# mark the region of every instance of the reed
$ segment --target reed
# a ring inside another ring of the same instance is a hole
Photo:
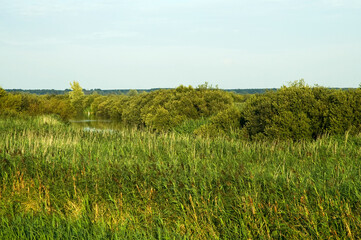
[[[325,136],[316,141],[292,142],[254,142],[222,138],[207,139],[177,132],[166,133],[153,133],[146,130],[125,129],[108,132],[84,131],[47,116],[21,119],[3,118],[0,122],[0,239],[7,239],[123,239],[243,239],[257,238],[268,239],[309,239],[314,238],[355,239],[361,236],[361,183],[359,178],[361,171],[361,136]]]

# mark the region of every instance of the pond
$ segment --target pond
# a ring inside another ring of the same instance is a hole
[[[103,132],[108,131],[112,132],[110,131],[121,129],[123,128],[123,124],[121,122],[117,121],[108,120],[94,119],[78,119],[76,120],[71,120],[69,121],[73,126],[81,128],[86,131],[101,131]]]

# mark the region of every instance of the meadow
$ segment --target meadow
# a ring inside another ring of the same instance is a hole
[[[358,239],[361,235],[361,135],[354,134],[326,135],[310,141],[275,140],[251,141],[222,136],[210,138],[172,131],[166,132],[157,132],[132,128],[110,131],[85,131],[64,122],[53,116],[20,117],[0,117],[0,239]]]

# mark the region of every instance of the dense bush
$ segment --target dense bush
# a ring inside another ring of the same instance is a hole
[[[168,131],[188,120],[193,120],[210,117],[220,112],[233,106],[235,101],[239,101],[243,98],[233,96],[234,94],[216,89],[212,89],[205,87],[195,89],[192,87],[181,86],[175,89],[162,90],[155,91],[150,93],[132,94],[116,96],[99,96],[94,99],[91,105],[91,108],[95,116],[99,117],[116,119],[121,121],[128,125],[134,125],[140,127],[146,127],[158,131]]]
[[[197,135],[211,137],[215,137],[222,136],[220,137],[229,136],[233,136],[240,137],[241,131],[241,127],[243,123],[244,119],[240,110],[237,107],[233,106],[227,109],[226,109],[211,117],[209,123],[201,126],[193,131]]]
[[[346,132],[357,133],[361,131],[360,117],[361,89],[346,90],[338,90],[328,89],[321,87],[310,87],[306,85],[301,81],[288,87],[284,86],[276,92],[269,92],[259,95],[255,95],[248,99],[245,105],[244,113],[245,123],[243,126],[249,138],[254,139],[264,138],[277,139],[290,139],[295,140],[310,139],[314,139],[326,133],[333,134],[341,134]]]
[[[145,127],[158,132],[174,130],[182,132],[191,132],[197,135],[214,137],[223,136],[251,139],[274,139],[281,140],[290,139],[294,141],[302,140],[315,139],[325,134],[342,134],[346,132],[353,134],[361,132],[361,89],[338,90],[321,87],[310,87],[301,80],[282,87],[276,91],[270,91],[263,94],[244,96],[212,88],[205,84],[201,85],[197,88],[181,86],[175,89],[159,90],[148,93],[132,91],[125,95],[113,95],[103,96],[96,93],[89,95],[84,95],[79,84],[75,82],[71,84],[73,91],[63,95],[49,95],[41,96],[26,94],[10,94],[0,88],[0,114],[9,116],[28,115],[55,114],[64,119],[79,117],[83,115],[106,119],[113,119],[120,121],[129,126]],[[202,119],[209,119],[206,121],[196,121]]]

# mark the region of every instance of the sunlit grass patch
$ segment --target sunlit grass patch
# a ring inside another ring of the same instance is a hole
[[[58,126],[63,124],[59,118],[51,115],[44,115],[37,117],[39,118],[39,122],[42,124],[44,124],[52,126]]]

